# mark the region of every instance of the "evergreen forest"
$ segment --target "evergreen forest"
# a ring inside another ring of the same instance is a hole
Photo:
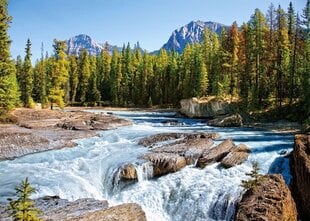
[[[66,41],[53,40],[54,53],[50,55],[44,53],[43,45],[41,58],[33,65],[31,61],[31,40],[26,41],[25,56],[19,56],[13,61],[10,55],[10,40],[7,32],[12,18],[7,13],[7,0],[0,2],[1,17],[0,27],[0,106],[3,111],[18,106],[33,108],[36,103],[41,103],[44,108],[52,108],[56,104],[62,108],[66,105],[74,105],[87,106],[104,105],[128,107],[178,107],[180,99],[195,97],[214,97],[228,99],[237,103],[239,108],[245,111],[262,110],[274,108],[278,110],[284,107],[297,105],[305,119],[310,115],[310,36],[309,32],[310,14],[310,4],[308,0],[302,13],[297,14],[291,2],[286,10],[280,6],[271,5],[265,14],[257,8],[247,23],[239,24],[235,22],[228,28],[223,28],[220,35],[205,29],[202,43],[196,44],[188,44],[181,55],[173,51],[160,50],[156,55],[141,50],[138,44],[132,48],[129,44],[124,45],[121,52],[115,49],[111,54],[106,46],[99,56],[90,56],[85,49],[77,55],[66,55]]]

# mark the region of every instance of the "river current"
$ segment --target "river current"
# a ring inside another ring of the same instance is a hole
[[[134,202],[140,204],[146,213],[148,221],[185,221],[220,220],[232,220],[237,202],[243,190],[240,186],[241,180],[249,179],[244,173],[251,172],[251,162],[258,161],[260,168],[260,173],[281,173],[288,184],[292,178],[289,172],[289,159],[280,154],[291,151],[293,142],[293,136],[267,131],[250,128],[216,128],[207,126],[204,122],[198,119],[173,118],[174,113],[112,111],[115,115],[133,120],[133,125],[109,131],[101,131],[99,137],[77,140],[78,147],[50,151],[28,155],[11,161],[0,161],[0,201],[4,201],[8,198],[14,196],[14,188],[23,178],[28,177],[30,182],[37,190],[33,198],[49,195],[57,195],[64,199],[73,200],[81,198],[107,199],[113,205],[129,202]],[[240,165],[227,169],[223,169],[216,163],[201,169],[192,166],[188,166],[177,172],[154,179],[148,179],[146,174],[147,168],[143,168],[137,158],[148,150],[144,147],[137,144],[140,138],[159,133],[168,132],[218,132],[221,137],[216,143],[231,137],[236,144],[245,143],[252,151],[247,161]],[[135,162],[138,173],[138,182],[125,185],[117,180],[116,174],[119,166],[129,162]],[[178,126],[162,123],[173,119],[178,121]]]

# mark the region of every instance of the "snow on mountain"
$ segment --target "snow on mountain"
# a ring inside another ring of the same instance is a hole
[[[67,53],[71,55],[77,55],[84,49],[86,49],[90,55],[99,55],[104,47],[105,44],[99,43],[94,40],[89,36],[84,34],[80,34],[71,38],[67,41]],[[117,46],[113,46],[107,43],[106,42],[109,51],[110,51],[111,54],[114,49],[115,48],[119,49]]]
[[[198,21],[192,21],[186,25],[181,27],[173,32],[168,41],[166,44],[164,44],[162,48],[171,51],[175,50],[179,53],[181,53],[184,49],[187,43],[197,43],[202,41],[204,28],[207,28],[212,31],[217,33],[220,34],[223,27],[226,28],[228,27],[224,25],[219,23],[208,21],[209,22]]]

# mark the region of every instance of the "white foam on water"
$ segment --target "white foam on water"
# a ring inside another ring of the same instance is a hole
[[[149,221],[178,220],[196,221],[203,220],[232,220],[236,204],[243,190],[240,186],[241,181],[249,178],[244,174],[252,170],[251,162],[256,161],[260,164],[260,173],[281,173],[288,184],[291,179],[289,168],[289,160],[278,153],[284,150],[289,152],[292,148],[293,137],[289,135],[278,134],[266,131],[243,128],[215,128],[207,126],[199,120],[178,119],[179,122],[185,122],[179,127],[162,124],[163,120],[172,119],[173,113],[127,112],[113,111],[114,114],[122,117],[131,118],[134,124],[114,130],[100,132],[100,137],[77,140],[78,146],[74,148],[50,151],[29,155],[10,161],[0,161],[0,200],[5,202],[8,197],[14,196],[14,188],[24,177],[29,177],[30,182],[38,191],[33,197],[39,197],[47,195],[57,195],[64,199],[75,200],[81,198],[107,199],[113,205],[129,202],[134,202],[140,204],[146,212]],[[215,143],[218,143],[227,138],[232,138],[236,144],[244,143],[251,148],[252,152],[245,163],[228,169],[223,169],[216,163],[201,169],[189,166],[175,173],[153,179],[149,179],[151,171],[149,166],[138,160],[139,156],[147,152],[147,148],[137,145],[139,139],[154,134],[166,132],[193,132],[191,131],[212,132],[218,132],[222,138]],[[127,163],[134,163],[138,176],[138,182],[124,185],[119,178],[119,167]]]

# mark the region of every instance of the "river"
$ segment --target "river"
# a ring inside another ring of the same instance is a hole
[[[50,151],[28,155],[11,161],[0,161],[0,201],[5,201],[9,197],[14,196],[14,188],[23,178],[28,177],[30,182],[38,191],[32,196],[35,198],[47,195],[57,195],[64,199],[75,200],[81,198],[107,199],[113,205],[128,202],[135,202],[141,205],[145,212],[149,221],[176,221],[231,220],[235,211],[235,206],[243,190],[240,186],[241,181],[249,178],[244,174],[251,170],[251,162],[258,161],[260,168],[260,173],[282,173],[287,183],[292,179],[289,170],[289,160],[279,153],[292,151],[293,136],[267,131],[249,128],[218,128],[210,127],[198,119],[177,118],[180,125],[174,126],[161,123],[165,120],[172,120],[174,113],[112,111],[115,115],[133,120],[133,125],[109,131],[101,131],[99,137],[77,140],[78,147]],[[218,132],[221,137],[216,143],[231,137],[236,144],[243,143],[250,147],[251,153],[247,161],[241,165],[228,169],[223,169],[216,163],[201,169],[189,166],[175,173],[166,175],[155,179],[149,179],[142,173],[143,169],[137,158],[148,150],[144,147],[137,145],[139,139],[153,134],[167,132]],[[137,168],[139,181],[131,184],[123,185],[117,182],[116,170],[126,162],[137,162]]]

